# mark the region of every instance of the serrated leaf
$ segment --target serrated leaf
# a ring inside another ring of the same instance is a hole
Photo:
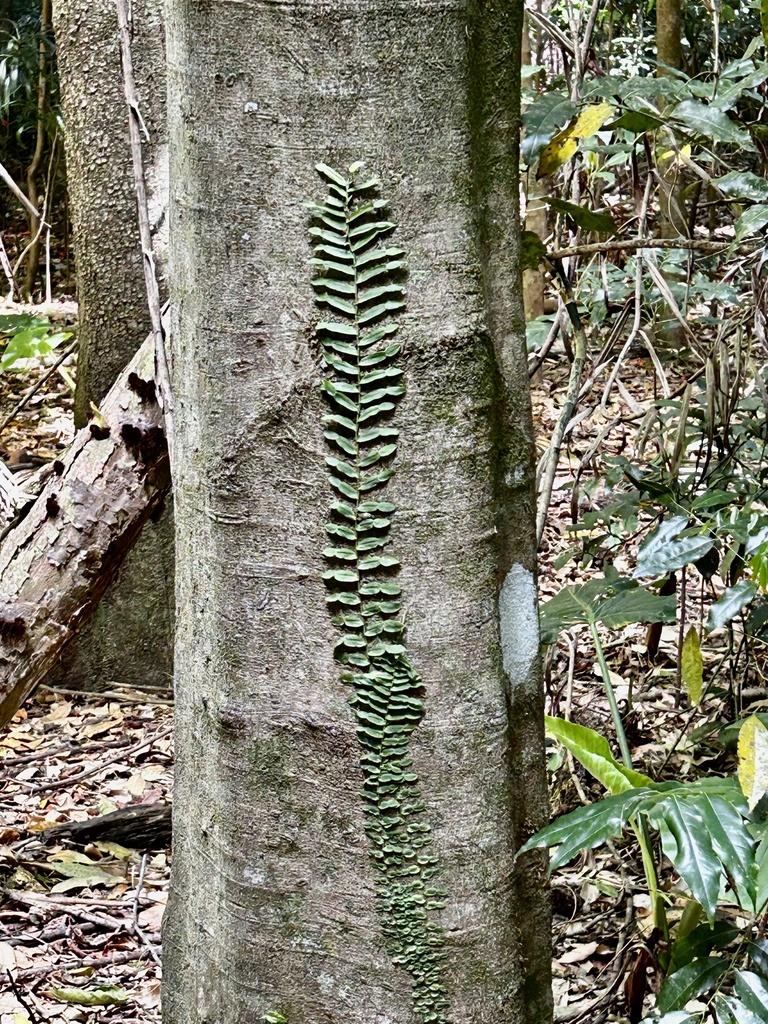
[[[755,714],[745,720],[739,732],[738,749],[738,779],[742,792],[747,800],[749,811],[753,810],[768,790],[768,730]]]
[[[725,591],[720,599],[710,607],[707,622],[707,629],[711,631],[727,624],[749,603],[753,600],[757,592],[757,586],[749,580],[743,580]]]
[[[703,659],[701,651],[698,630],[692,625],[687,633],[683,643],[681,662],[681,674],[690,702],[695,705],[700,704],[703,688]]]
[[[711,988],[728,969],[730,963],[726,958],[706,957],[694,961],[669,976],[665,981],[657,997],[656,1006],[661,1013],[666,1013],[684,1008],[687,1002]]]
[[[589,728],[558,718],[545,716],[546,730],[566,747],[595,778],[613,794],[621,793],[630,789],[652,785],[653,779],[625,767],[616,761],[611,752],[608,740],[603,736]]]

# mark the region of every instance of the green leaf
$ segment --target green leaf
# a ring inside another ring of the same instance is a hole
[[[734,170],[723,176],[713,179],[712,184],[718,188],[729,199],[755,202],[768,202],[768,181],[750,171]]]
[[[366,347],[377,342],[385,337],[395,334],[399,328],[399,324],[388,324],[380,326],[365,334],[360,339],[359,344],[361,348]]]
[[[332,558],[350,561],[355,561],[357,557],[356,549],[329,546],[323,549],[323,556],[326,558]]]
[[[334,456],[326,456],[325,461],[327,465],[341,473],[352,480],[356,480],[358,476],[358,471],[355,467]]]
[[[330,442],[337,445],[343,451],[352,457],[356,457],[358,453],[358,446],[351,440],[333,431],[325,430],[324,437]]]
[[[557,212],[565,215],[578,227],[588,231],[594,231],[600,233],[614,234],[618,233],[618,226],[609,214],[598,214],[585,208],[556,198],[547,197],[543,200]]]
[[[683,642],[681,664],[681,676],[691,703],[695,705],[700,704],[703,688],[703,663],[698,632],[695,626],[691,626]]]
[[[355,422],[349,418],[338,414],[324,416],[322,419],[323,424],[326,425],[337,426],[349,430],[354,434],[357,430]]]
[[[586,584],[567,587],[544,605],[540,613],[541,642],[546,645],[552,643],[563,629],[580,624],[594,624],[602,621],[610,628],[618,628],[631,622],[658,622],[674,621],[676,605],[674,595],[670,597],[660,597],[639,586],[634,580],[608,576],[590,581]]]
[[[713,957],[706,957],[694,961],[669,976],[665,981],[657,997],[656,1006],[661,1013],[683,1009],[687,1002],[711,988],[729,968],[729,961],[723,958]]]
[[[326,164],[321,162],[315,165],[315,169],[322,177],[344,189],[348,188],[350,184],[340,173]]]
[[[341,280],[334,278],[321,277],[316,278],[311,281],[312,286],[319,291],[323,291],[327,289],[343,294],[354,295],[356,290],[354,283],[350,281]]]
[[[356,501],[359,495],[357,489],[339,478],[331,476],[328,479],[331,486],[344,496]]]
[[[647,787],[609,796],[598,802],[578,809],[560,817],[529,839],[518,851],[518,856],[535,848],[548,847],[558,847],[550,862],[550,872],[567,863],[580,852],[597,847],[608,839],[619,835],[629,820],[655,800],[661,799],[662,793]]]
[[[358,317],[358,322],[361,326],[392,312],[400,311],[405,308],[402,301],[391,300],[376,305],[361,312]]]
[[[357,328],[352,325],[335,321],[325,321],[317,324],[316,332],[327,332],[345,337],[356,338],[358,333]]]
[[[375,426],[377,427],[368,428],[360,431],[359,436],[360,443],[367,443],[375,440],[379,440],[385,438],[398,438],[400,432],[396,428],[385,426]]]
[[[735,994],[750,1011],[758,1016],[759,1020],[763,1022],[768,1022],[768,988],[763,980],[755,972],[741,970],[736,972],[734,986]]]
[[[739,243],[743,238],[758,234],[768,225],[768,205],[755,205],[743,213],[736,221],[734,235],[734,245]]]
[[[55,999],[72,1004],[86,1006],[122,1005],[128,1002],[133,998],[132,994],[121,988],[113,986],[100,986],[91,988],[51,988],[51,993]]]
[[[390,260],[371,267],[357,274],[357,280],[360,285],[385,274],[389,275],[395,272],[405,269],[406,265],[404,261],[400,260]]]
[[[357,542],[357,534],[355,530],[350,527],[335,523],[326,523],[325,528],[327,532],[333,536],[336,536],[353,542]]]
[[[707,923],[701,924],[694,928],[690,933],[676,939],[673,943],[670,950],[670,974],[691,962],[694,958],[707,956],[714,950],[724,948],[740,936],[740,931],[731,922],[723,920],[716,920],[711,926]]]
[[[715,1003],[717,1010],[719,1024],[764,1024],[768,1021],[768,1017],[757,1015],[736,997],[718,994]]]
[[[746,827],[744,816],[746,809],[721,795],[703,793],[695,799],[703,810],[703,817],[706,822],[713,848],[743,908],[755,912],[756,884],[755,857],[756,844]]]
[[[739,146],[743,150],[756,153],[756,148],[752,142],[748,132],[729,118],[727,114],[716,106],[704,104],[695,100],[684,100],[673,109],[669,118],[677,123],[684,132],[690,135],[699,135],[716,142]]]
[[[391,411],[395,409],[395,404],[391,402],[384,402],[366,409],[360,414],[359,421],[361,424],[375,418],[383,413]]]
[[[396,510],[395,505],[387,501],[369,500],[359,504],[359,511],[364,514],[377,513],[390,513]]]
[[[353,508],[346,504],[341,502],[333,502],[330,507],[332,511],[337,513],[347,519],[353,521],[356,519],[356,514]]]
[[[546,730],[566,747],[595,778],[613,794],[621,793],[629,789],[651,785],[653,780],[620,764],[613,756],[607,738],[584,726],[558,718],[545,716]]]
[[[351,264],[346,264],[318,257],[312,257],[309,263],[324,272],[331,271],[350,278],[355,278],[355,267]]]
[[[384,398],[397,397],[401,397],[405,392],[404,387],[397,385],[380,388],[370,392],[363,392],[360,397],[361,405],[366,406],[373,402],[376,402]]]
[[[316,301],[327,305],[339,312],[348,314],[354,316],[356,312],[356,307],[353,303],[329,293],[323,292],[319,292],[316,296]]]
[[[618,118],[605,127],[611,129],[622,128],[636,135],[640,135],[657,129],[664,123],[661,119],[645,112],[633,110],[627,110]]]
[[[323,357],[325,363],[333,368],[339,373],[355,378],[358,376],[358,367],[343,360],[332,353],[325,352]]]
[[[336,260],[348,261],[351,263],[354,259],[354,253],[347,249],[336,245],[332,245],[316,244],[313,251],[317,254],[325,254]]]
[[[340,391],[338,386],[328,381],[324,381],[322,385],[324,391],[338,404],[343,408],[356,414],[358,410],[357,403],[353,401]]]
[[[323,345],[333,351],[342,355],[357,356],[357,347],[350,343],[341,341],[333,337],[322,339]]]
[[[322,228],[313,226],[309,228],[309,233],[312,237],[320,240],[320,241],[340,250],[341,252],[345,252],[346,237],[344,233],[326,228]]]
[[[395,453],[397,449],[397,444],[388,444],[373,450],[360,459],[359,464],[360,468],[366,468],[387,457]]]
[[[707,622],[707,629],[711,631],[727,624],[749,603],[753,600],[757,592],[757,586],[749,580],[743,580],[725,591],[720,599],[710,607]]]
[[[388,379],[396,379],[402,376],[403,372],[401,368],[395,367],[382,368],[363,374],[360,380],[361,386],[366,386],[379,380]]]
[[[521,148],[521,155],[527,165],[532,164],[540,152],[550,141],[559,130],[569,123],[578,106],[564,93],[553,89],[549,89],[539,95],[523,114],[524,135]]]
[[[374,474],[360,477],[359,488],[361,493],[370,490],[388,481],[394,475],[395,469],[388,468]]]
[[[331,568],[322,573],[323,580],[332,580],[344,583],[355,583],[359,582],[359,575],[355,570],[338,568]]]
[[[395,283],[390,283],[361,290],[358,294],[358,300],[360,304],[365,304],[387,295],[402,296],[404,291],[403,286]]]
[[[633,577],[655,576],[663,575],[692,563],[703,557],[714,546],[714,538],[700,534],[680,538],[679,534],[689,525],[685,516],[675,516],[670,519],[664,520],[642,545],[638,553],[638,561]]]

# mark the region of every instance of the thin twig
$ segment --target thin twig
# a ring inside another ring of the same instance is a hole
[[[13,179],[2,163],[0,163],[0,178],[2,180],[30,214],[36,218],[40,216],[40,212],[29,200],[22,190]]]
[[[33,1008],[25,998],[14,977],[10,969],[6,969],[6,973],[11,988],[17,1001],[23,1008],[29,1018],[30,1024],[39,1024],[40,1020]]]
[[[100,772],[146,747],[172,734],[174,727],[170,727],[130,748],[121,750],[120,754],[96,765],[77,774],[42,784],[30,785],[14,779],[16,784],[22,786],[30,793],[46,792],[57,789],[66,788],[75,783]]]
[[[640,249],[685,249],[697,251],[707,254],[718,254],[731,248],[733,243],[699,239],[676,238],[668,239],[645,237],[644,238],[622,239],[573,246],[548,254],[548,258],[554,260],[575,256],[615,252],[631,252]],[[737,247],[736,251],[748,255],[761,251],[761,246],[745,244]]]
[[[172,452],[173,434],[173,403],[158,282],[153,253],[142,152],[141,133],[142,122],[133,72],[128,8],[126,0],[115,0],[117,9],[123,76],[124,90],[129,113],[129,129],[138,215],[147,297],[155,344],[155,379],[159,403],[163,413],[168,447]]]
[[[153,945],[138,923],[139,903],[141,892],[143,887],[148,858],[146,852],[142,856],[139,874],[133,906],[133,931],[137,935],[147,948],[151,956],[160,967],[161,961],[159,956]]]
[[[25,980],[41,974],[48,974],[59,973],[75,969],[90,967],[99,968],[112,965],[128,963],[145,959],[147,951],[141,948],[133,951],[113,953],[105,957],[88,957],[61,962],[57,964],[48,963],[18,971],[19,980]]]
[[[0,424],[0,433],[2,433],[47,381],[58,369],[61,365],[75,350],[78,344],[78,340],[76,337],[63,351],[57,360],[44,374],[37,382],[24,393],[15,407]]]

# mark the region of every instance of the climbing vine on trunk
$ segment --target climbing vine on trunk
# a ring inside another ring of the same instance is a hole
[[[330,566],[324,574],[334,624],[343,631],[335,647],[336,658],[345,668],[341,681],[349,686],[360,746],[366,831],[378,872],[377,905],[390,956],[412,976],[414,1015],[425,1024],[446,1024],[448,1003],[441,979],[444,934],[430,913],[442,907],[444,892],[433,883],[438,867],[408,743],[424,714],[424,685],[408,659],[396,556],[387,553],[394,505],[381,497],[381,489],[392,476],[399,432],[390,421],[404,390],[402,369],[394,362],[401,350],[398,324],[390,318],[404,308],[404,252],[383,242],[396,225],[383,217],[387,201],[375,197],[378,179],[357,180],[362,164],[350,166],[348,178],[322,163],[316,168],[330,189],[322,204],[307,203],[315,222],[310,230],[315,245],[312,263],[319,276],[313,280],[317,302],[331,311],[334,318],[319,323],[316,328],[332,378],[322,383],[332,411],[324,418],[324,435],[332,451],[326,458],[335,495],[326,529],[331,541],[323,553]]]

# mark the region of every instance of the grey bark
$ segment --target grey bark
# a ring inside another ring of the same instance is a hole
[[[322,433],[321,365],[312,326],[319,318],[310,287],[308,226],[301,200],[324,194],[312,165],[320,159],[342,168],[360,158],[379,176],[411,268],[403,327],[407,392],[396,415],[402,441],[387,495],[397,505],[392,544],[401,561],[411,659],[427,685],[426,716],[410,745],[442,867],[450,1018],[459,1024],[544,1024],[550,1016],[549,921],[540,858],[514,866],[514,849],[547,819],[535,608],[532,438],[517,250],[520,4],[433,0],[349,0],[240,4],[168,2],[170,132],[172,349],[176,423],[173,467],[177,526],[177,773],[174,800],[173,894],[164,936],[165,1024],[255,1024],[272,1011],[293,1024],[406,1024],[412,1020],[409,977],[389,960],[374,905],[375,877],[364,832],[358,742],[332,650],[338,634],[328,619],[322,575],[329,490]]]
[[[148,339],[121,375],[102,405],[104,423],[82,428],[71,446],[51,471],[40,494],[21,522],[8,533],[0,547],[0,725],[5,724],[71,641],[92,612],[144,525],[167,493],[170,483],[167,453],[157,402],[143,398],[127,383],[130,373],[151,382],[154,361],[152,338]]]
[[[90,402],[98,404],[146,335],[150,322],[142,264],[128,129],[128,114],[123,91],[116,10],[113,0],[54,0],[54,18],[64,119],[68,185],[75,239],[80,325],[75,419],[79,427],[91,417]],[[172,673],[173,590],[173,515],[169,508],[157,525],[152,524],[142,535],[95,615],[54,672],[51,681],[92,688],[114,679],[135,683],[166,684]],[[148,133],[144,146],[155,257],[163,278],[167,245],[167,163],[164,30],[161,0],[137,0],[132,4],[133,54],[141,114]]]

